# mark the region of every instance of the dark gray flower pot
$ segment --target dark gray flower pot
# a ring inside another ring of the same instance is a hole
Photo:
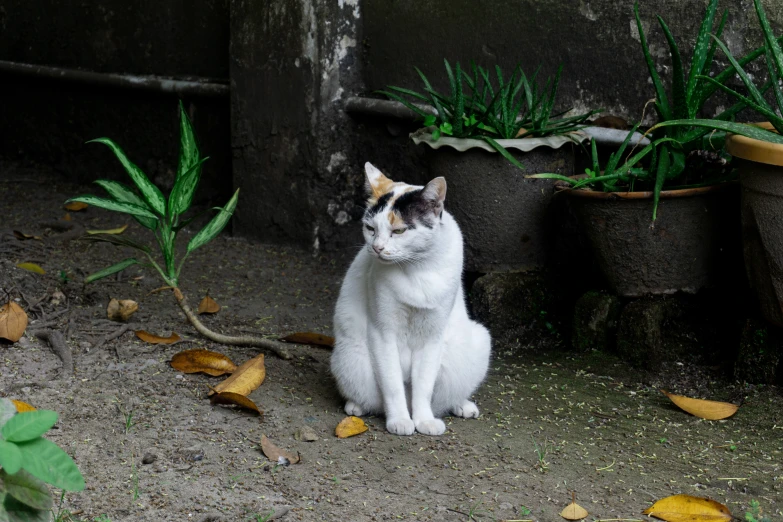
[[[735,185],[725,184],[716,186],[662,192],[656,220],[652,228],[652,192],[607,193],[582,189],[565,191],[584,231],[590,241],[597,263],[613,291],[618,295],[630,297],[671,294],[678,292],[694,293],[714,282],[721,267],[730,265],[732,252],[737,248],[738,237],[731,232],[737,228],[730,222],[738,215],[738,199]]]
[[[496,153],[473,147],[461,152],[445,145],[437,149],[427,148],[431,177],[443,176],[447,181],[446,208],[457,220],[465,238],[465,271],[486,273],[523,271],[539,268],[545,264],[549,233],[547,215],[553,192],[553,180],[524,179],[527,174],[549,172],[572,175],[574,167],[574,145],[570,143],[560,144],[559,148],[541,146],[526,152],[510,149],[511,153],[523,164],[525,170],[521,170]]]

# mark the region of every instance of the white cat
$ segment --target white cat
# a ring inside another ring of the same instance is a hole
[[[468,317],[462,284],[463,252],[462,234],[455,220],[444,208],[446,181],[441,176],[420,187],[390,180],[369,163],[365,164],[369,199],[363,221],[365,244],[350,266],[340,291],[334,319],[335,345],[331,360],[331,369],[341,393],[347,401],[345,408],[346,414],[359,416],[369,413],[385,413],[387,431],[400,435],[411,435],[415,431],[431,436],[445,433],[445,424],[439,417],[447,413],[466,418],[478,417],[479,409],[469,398],[485,378],[489,363],[491,339],[488,330]]]

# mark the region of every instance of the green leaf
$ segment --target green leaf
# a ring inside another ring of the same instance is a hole
[[[669,168],[669,156],[667,148],[664,146],[659,154],[659,158],[656,172],[656,176],[653,194],[653,214],[652,219],[654,222],[657,218],[657,211],[662,187],[666,179],[666,174]]]
[[[0,439],[0,465],[7,473],[12,474],[16,473],[21,467],[22,461],[21,454],[15,444],[2,439]]]
[[[697,82],[697,75],[704,74],[705,67],[710,65],[707,59],[711,57],[710,48],[711,41],[710,35],[714,22],[714,17],[717,10],[718,0],[710,0],[700,27],[693,52],[685,95],[688,105],[688,112],[687,117],[695,117],[697,111],[700,107],[693,106],[694,94]]]
[[[119,272],[135,264],[140,262],[134,258],[128,258],[116,264],[89,275],[85,279],[85,283],[90,283]]]
[[[651,130],[661,127],[682,126],[688,126],[701,127],[723,131],[741,135],[751,138],[772,143],[783,144],[783,136],[757,127],[741,123],[704,119],[688,119],[686,120],[672,120],[656,124]]]
[[[239,188],[235,193],[225,207],[198,233],[192,238],[187,247],[187,254],[209,242],[221,232],[230,219],[236,207],[238,200]]]
[[[674,107],[673,110],[673,117],[680,119],[689,117],[687,105],[686,92],[686,87],[682,62],[678,47],[668,27],[662,18],[659,15],[658,20],[664,32],[670,51],[672,62],[672,95]]]
[[[430,115],[418,107],[407,100],[396,94],[386,91],[374,91],[379,94],[382,94],[393,100],[401,103],[409,109],[424,118],[428,117]]]
[[[427,127],[434,125],[436,121],[436,117],[433,115],[429,115],[424,119],[423,124],[426,128]]]
[[[204,162],[210,158],[206,157],[199,161],[183,174],[178,176],[169,198],[169,210],[172,216],[179,215],[187,211],[190,206],[200,179],[201,167]]]
[[[85,486],[84,479],[78,468],[70,456],[54,443],[44,438],[38,438],[31,441],[24,442],[17,445],[22,454],[23,468],[36,477],[53,486],[68,491],[82,491]]]
[[[10,442],[25,442],[41,436],[53,426],[57,420],[57,413],[49,410],[36,410],[31,412],[20,413],[16,415],[5,424],[0,431],[4,439]]]
[[[152,212],[152,210],[145,201],[128,187],[121,183],[110,180],[98,180],[94,182],[106,190],[114,200],[123,203],[129,203],[141,207],[146,208]],[[143,226],[151,230],[156,230],[158,222],[157,219],[134,215],[133,217]]]
[[[112,234],[92,234],[81,238],[83,241],[104,242],[119,246],[123,246],[139,250],[147,254],[151,254],[150,248],[125,237]]]
[[[638,3],[634,3],[634,12],[643,52],[650,76],[654,86],[658,103],[656,107],[662,120],[667,120],[671,119],[671,109],[669,105],[668,98],[662,84],[651,55],[649,49],[639,14],[638,7]]]
[[[24,504],[35,509],[46,510],[52,508],[52,499],[46,484],[22,469],[21,471],[13,474],[7,474],[4,478],[5,487],[7,494]]]
[[[113,211],[125,213],[154,219],[158,219],[156,215],[146,208],[129,203],[124,203],[91,195],[84,195],[72,198],[66,201],[66,203],[73,202],[83,202],[93,206]]]
[[[524,169],[524,166],[509,153],[506,149],[493,139],[487,136],[482,136],[482,139],[490,145],[506,159],[518,168],[520,169]]]
[[[22,503],[12,497],[7,495],[0,509],[0,522],[51,522],[52,515],[50,510],[37,510]],[[7,518],[3,519],[4,515]]]
[[[191,123],[184,108],[181,99],[179,103],[180,127],[180,153],[176,180],[178,181],[181,177],[200,161],[200,155]]]
[[[526,175],[525,178],[540,179],[553,179],[566,182],[572,185],[576,185],[577,181],[573,179],[563,175],[555,173],[536,173],[538,174]]]
[[[108,138],[99,138],[97,139],[88,141],[87,143],[102,143],[108,146],[114,153],[140,191],[144,199],[149,205],[153,209],[162,216],[166,213],[166,204],[162,193],[147,177],[140,168],[130,161],[120,147]]]
[[[440,128],[437,128],[433,130],[432,135],[434,141],[437,141],[441,136],[441,132]]]

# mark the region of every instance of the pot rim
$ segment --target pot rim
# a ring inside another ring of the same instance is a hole
[[[631,200],[652,199],[654,195],[654,191],[640,191],[608,192],[598,191],[585,187],[577,189],[573,189],[569,187],[558,188],[558,191],[567,193],[571,196],[592,199],[606,199],[611,200],[624,199]],[[737,183],[733,181],[729,181],[701,187],[697,187],[669,190],[662,190],[660,193],[660,199],[668,199],[689,197],[722,190]],[[576,178],[580,176],[570,176]]]
[[[778,166],[783,166],[783,145],[768,142],[736,134],[728,134],[726,141],[726,151],[733,156],[742,159],[755,162]],[[774,131],[774,127],[768,122],[748,123],[766,130],[770,130]]]

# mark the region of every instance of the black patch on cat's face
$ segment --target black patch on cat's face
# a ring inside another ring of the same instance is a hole
[[[370,217],[374,216],[383,210],[391,198],[393,193],[389,192],[380,197],[377,201],[372,207],[368,207],[365,213],[365,217]]]
[[[416,222],[421,222],[426,228],[434,228],[436,203],[428,200],[422,197],[422,189],[412,191],[407,192],[399,196],[393,204],[392,210],[398,212],[406,224],[410,228],[415,228]]]

